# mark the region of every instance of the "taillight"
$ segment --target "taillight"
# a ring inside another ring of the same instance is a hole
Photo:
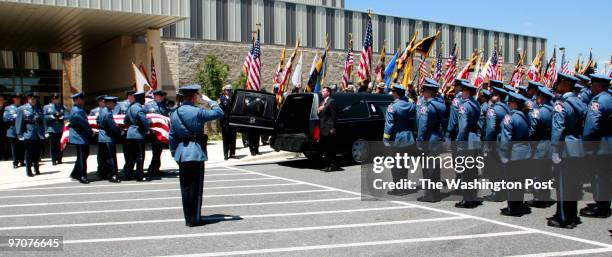
[[[317,124],[316,124],[313,129],[312,137],[313,139],[314,140],[318,142],[320,139],[320,126]]]

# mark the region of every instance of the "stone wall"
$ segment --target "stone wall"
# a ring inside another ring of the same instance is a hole
[[[218,56],[223,61],[231,67],[227,83],[231,83],[239,78],[246,53],[250,49],[250,44],[216,41],[189,40],[175,39],[162,39],[162,60],[164,64],[164,89],[170,90],[177,88],[181,85],[193,82],[198,65],[208,55],[213,54]],[[273,75],[278,64],[283,46],[275,45],[262,45],[262,84],[270,91],[273,86]],[[344,62],[346,57],[346,51],[339,51],[331,50],[328,54],[328,68],[326,80],[327,84],[339,84],[342,76]],[[302,71],[302,84],[306,84],[309,72],[315,53],[321,54],[324,49],[300,48],[304,55]],[[360,52],[355,51],[354,56],[353,81],[357,81],[356,77],[360,56]],[[504,69],[504,76],[507,81],[514,67],[514,64],[505,64]],[[288,46],[286,52],[286,61],[291,54],[294,46]],[[379,55],[374,53],[372,70],[378,61]],[[415,71],[420,63],[415,57]],[[432,60],[428,59],[427,65],[428,71]],[[460,70],[466,62],[464,59],[460,64]],[[388,53],[387,62],[391,59],[392,55]],[[297,63],[298,56],[294,62]]]

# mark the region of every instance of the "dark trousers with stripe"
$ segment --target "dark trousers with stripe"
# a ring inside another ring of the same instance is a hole
[[[89,155],[89,145],[87,144],[82,144],[84,145],[78,144],[80,145],[75,145],[76,149],[77,158],[72,172],[71,175],[72,178],[78,179],[82,177],[87,179],[87,159]]]
[[[100,162],[98,165],[100,168],[99,173],[100,171],[103,176],[108,177],[115,175],[118,175],[118,169],[116,151],[116,145],[113,143],[106,142],[108,143],[99,143],[98,155],[101,156]]]
[[[564,158],[561,163],[554,166],[555,180],[555,185],[557,197],[557,203],[556,214],[562,222],[572,222],[576,220],[578,215],[577,201],[581,196],[581,181],[577,178],[576,174],[580,174],[582,167],[580,167],[581,162],[576,158]]]
[[[127,160],[124,167],[124,171],[127,178],[132,178],[135,168],[135,178],[139,179],[144,177],[144,171],[145,145],[145,141],[137,139],[128,139],[127,142],[128,159]]]
[[[160,171],[161,161],[161,155],[165,144],[161,142],[160,142],[155,139],[156,140],[151,143],[152,157],[151,162],[148,168],[148,172],[151,173],[156,173]]]
[[[11,152],[13,163],[13,165],[17,165],[21,163],[24,163],[25,154],[23,142],[17,139],[18,138],[13,138],[9,137],[8,139],[10,143],[11,148]]]
[[[39,164],[41,157],[40,148],[41,150],[42,144],[42,140],[26,140],[24,141],[25,149],[25,154],[26,172],[29,174],[33,173],[32,172],[32,168],[36,171],[40,170],[39,169]]]
[[[201,222],[201,216],[202,198],[204,178],[204,162],[180,162],[179,167],[180,186],[181,190],[183,209],[185,221],[189,223],[196,223]]]
[[[60,142],[62,134],[60,133],[49,133],[49,139],[50,151],[52,162],[61,162],[63,157],[60,145]]]

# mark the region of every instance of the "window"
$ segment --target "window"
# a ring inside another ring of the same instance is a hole
[[[369,116],[368,106],[365,102],[361,102],[357,101],[359,102],[349,103],[345,103],[348,105],[338,105],[339,114],[338,115],[338,119],[359,119],[368,118]]]
[[[353,12],[351,11],[344,11],[345,20],[344,21],[344,26],[345,33],[347,36],[350,32],[351,35],[353,32]],[[345,40],[345,46],[344,46],[347,50],[349,47],[349,39]]]

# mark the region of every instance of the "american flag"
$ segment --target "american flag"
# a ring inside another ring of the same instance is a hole
[[[454,83],[455,78],[457,71],[457,64],[456,47],[456,43],[451,51],[451,55],[448,59],[446,64],[445,65],[446,69],[446,73],[444,77],[444,80],[442,88],[442,92],[446,92],[446,87]]]
[[[437,59],[434,72],[432,74],[432,78],[437,81],[441,81],[440,80],[442,77],[442,72],[443,74],[442,67],[442,51],[439,51],[437,55]]]
[[[569,63],[565,58],[565,53],[564,49],[561,49],[562,51],[561,67],[560,72],[564,74],[570,74],[571,72],[570,68],[569,67]]]
[[[372,22],[370,17],[368,17],[368,20],[366,34],[363,41],[363,49],[361,54],[359,66],[357,75],[360,81],[369,81],[370,79],[371,60],[372,54],[373,35],[372,28]]]
[[[497,50],[495,48],[490,59],[490,64],[486,72],[488,78],[497,80],[497,74],[498,58]]]
[[[500,53],[498,53],[498,61],[496,69],[496,79],[500,81],[503,81],[504,79],[503,72],[503,68],[504,58],[502,54]]]
[[[155,67],[153,53],[151,53],[151,67],[150,65],[151,71],[151,86],[153,90],[157,90],[158,86],[158,84]]]
[[[424,56],[421,56],[421,63],[419,69],[419,75],[420,77],[419,82],[418,84],[420,88],[423,84],[425,80],[427,73],[426,62],[426,58],[425,60]]]
[[[245,76],[247,76],[248,78],[249,72],[249,68],[252,58],[252,53],[255,46],[255,36],[253,35],[252,41],[252,45],[247,54],[243,63],[243,68],[242,66]],[[247,78],[247,84],[246,82],[245,88],[249,90],[250,86]]]
[[[260,61],[261,50],[259,33],[259,29],[257,32],[257,38],[255,44],[255,46],[252,51],[249,65],[248,82],[249,88],[247,89],[258,91],[261,87],[260,80],[261,82],[261,59]]]
[[[543,81],[546,86],[550,88],[553,86],[557,79],[556,60],[556,48],[553,50],[553,54],[547,65],[546,71],[544,76]]]
[[[344,65],[342,78],[341,85],[344,90],[348,87],[348,83],[350,79],[352,71],[354,61],[354,57],[352,51],[352,47],[348,47],[350,48],[347,51],[347,56]],[[351,43],[348,44],[351,45]]]

